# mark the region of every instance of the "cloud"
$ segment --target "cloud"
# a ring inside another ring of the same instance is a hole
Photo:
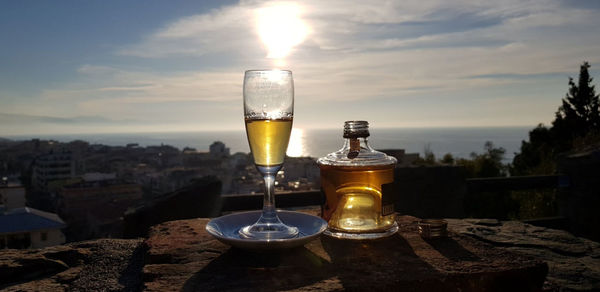
[[[530,74],[524,74],[506,73],[486,74],[467,76],[464,78],[471,79],[522,79],[533,79],[552,78],[556,77],[563,78],[567,78],[571,72],[548,72],[550,73]]]
[[[22,114],[0,113],[0,124],[11,125],[19,125],[19,127],[28,126],[39,124],[77,124],[81,125],[98,124],[116,124],[134,122],[130,119],[113,120],[98,116],[82,116],[66,117],[44,116],[30,115]]]
[[[312,30],[304,43],[299,45],[292,54],[288,63],[301,70],[315,64],[323,71],[354,70],[365,72],[365,63],[379,64],[379,74],[405,75],[397,71],[395,60],[381,58],[401,58],[420,57],[409,63],[437,72],[448,63],[459,64],[461,75],[494,74],[500,71],[518,74],[525,73],[545,73],[549,71],[564,71],[573,67],[571,60],[560,58],[565,51],[571,27],[587,27],[591,31],[597,15],[593,12],[564,5],[560,1],[544,0],[523,2],[515,0],[498,2],[490,1],[359,1],[314,1],[301,1],[303,19]],[[254,63],[258,65],[268,64],[264,59],[267,53],[255,31],[255,11],[273,2],[267,1],[242,1],[237,5],[227,6],[204,13],[176,20],[146,37],[141,43],[129,45],[119,50],[118,54],[146,58],[164,58],[189,57],[208,58],[215,55],[223,60],[224,70],[233,70]],[[587,40],[587,46],[567,49],[574,55],[590,55],[592,49],[599,48],[598,41]],[[536,62],[555,63],[561,61],[559,66],[540,69],[533,68],[526,72],[522,65],[526,58]],[[479,61],[463,63],[466,54],[476,52]],[[394,54],[381,54],[380,51],[389,51]],[[580,38],[579,34],[571,34],[573,38]],[[226,59],[236,61],[230,65]]]
[[[173,22],[147,37],[140,43],[124,47],[116,52],[121,55],[148,58],[158,58],[174,56],[199,56],[216,52],[230,52],[246,48],[252,39],[256,38],[252,31],[253,6],[229,6],[219,9],[212,10],[208,13],[186,17]]]
[[[564,83],[566,75],[575,75],[578,65],[584,60],[600,64],[600,41],[593,37],[600,22],[598,11],[557,0],[455,1],[435,0],[383,1],[327,1],[309,0],[296,3],[303,9],[300,16],[310,29],[303,42],[293,48],[284,65],[294,71],[298,122],[302,124],[302,112],[306,115],[307,124],[318,118],[321,124],[342,120],[351,114],[386,119],[389,125],[410,123],[396,118],[402,114],[413,121],[446,125],[451,117],[462,123],[469,120],[469,116],[484,112],[486,121],[492,120],[528,123],[532,120],[548,121],[544,113],[533,113],[524,120],[525,113],[507,120],[506,112],[523,112],[518,107],[535,102],[541,103],[538,108],[551,109],[556,107],[555,100],[536,99],[535,95],[561,97],[565,89],[556,90],[557,80]],[[82,65],[77,69],[79,77],[71,82],[43,90],[35,109],[51,116],[70,116],[73,112],[115,120],[124,117],[147,123],[184,124],[200,128],[240,126],[242,76],[245,69],[274,67],[255,28],[256,9],[274,3],[269,1],[242,1],[236,4],[177,19],[142,37],[140,41],[123,45],[114,52],[114,60]],[[503,100],[502,110],[488,109],[485,100]],[[523,88],[535,88],[537,92],[524,94]],[[171,64],[190,63],[183,69]],[[344,104],[344,110],[330,110]],[[420,113],[428,110],[428,118]]]
[[[115,68],[108,66],[107,66],[85,64],[83,65],[77,69],[77,72],[84,74],[96,76],[97,75],[109,75],[114,74],[119,72],[119,70]]]
[[[234,74],[227,72],[190,72],[163,74],[139,71],[131,71],[110,67],[103,67],[99,70],[91,69],[89,65],[84,65],[78,71],[87,74],[93,74],[87,81],[74,83],[60,89],[46,90],[42,93],[42,97],[49,100],[66,100],[76,102],[88,102],[96,100],[102,102],[126,104],[127,103],[169,103],[181,101],[207,101],[216,102],[227,101],[237,97],[240,89],[239,80],[239,74]],[[94,76],[98,73],[104,74],[103,78],[99,80]]]
[[[458,2],[446,3],[446,1],[371,1],[367,2],[361,1],[302,1],[302,8],[304,19],[312,28],[313,33],[312,40],[321,50],[360,50],[366,44],[365,50],[371,48],[366,40],[381,41],[391,43],[395,40],[402,40],[406,41],[423,37],[470,30],[502,24],[502,20],[525,13],[512,11],[524,7],[517,1],[504,2],[500,4],[489,4],[469,5]],[[146,58],[162,58],[178,56],[202,56],[207,54],[228,52],[239,54],[241,50],[248,50],[253,53],[262,49],[257,34],[257,13],[262,8],[278,2],[270,1],[242,1],[239,5],[225,7],[202,14],[186,17],[175,21],[147,36],[139,43],[126,46],[118,50],[117,54]],[[498,6],[513,6],[512,10]]]

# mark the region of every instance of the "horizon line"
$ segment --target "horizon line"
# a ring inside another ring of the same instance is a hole
[[[211,132],[233,132],[244,131],[244,129],[236,128],[226,128],[224,129],[214,129],[192,130],[153,131],[114,131],[110,132],[106,131],[99,131],[97,132],[93,131],[85,133],[79,132],[51,133],[32,133],[6,134],[0,134],[0,138],[7,137],[38,136],[67,135],[99,135],[138,134],[154,134],[177,133]],[[529,125],[494,125],[492,126],[383,126],[374,128],[370,128],[370,130],[376,130],[383,129],[387,130],[392,129],[478,129],[501,128],[529,128],[533,129],[537,127],[537,125],[533,126]],[[309,130],[340,130],[344,127],[295,127],[292,129]]]

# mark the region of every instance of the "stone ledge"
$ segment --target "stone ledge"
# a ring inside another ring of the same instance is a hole
[[[548,268],[544,262],[498,248],[465,235],[453,234],[447,238],[425,241],[416,232],[415,217],[403,216],[399,218],[400,232],[389,238],[371,241],[343,241],[324,236],[300,248],[276,253],[255,253],[228,247],[212,238],[204,229],[208,219],[195,219],[167,222],[153,227],[147,240],[148,254],[143,272],[145,288],[149,291],[215,291],[220,290],[241,291],[252,290],[263,291],[286,290],[297,291],[320,290],[412,290],[433,291],[530,290],[541,290]]]
[[[501,222],[491,219],[447,219],[449,223],[449,229],[461,234],[470,236],[474,238],[511,251],[544,261],[549,265],[549,271],[544,288],[548,290],[566,289],[579,291],[600,290],[600,243],[583,238],[575,236],[565,231],[535,226],[516,221]]]
[[[143,260],[142,240],[102,239],[91,241],[79,242],[66,245],[34,250],[19,250],[9,249],[0,251],[0,290],[5,291],[132,291],[141,289],[141,271]]]
[[[208,219],[195,219],[167,222],[153,227],[151,236],[146,240],[101,239],[36,250],[0,250],[0,291],[138,291],[144,289],[151,291],[231,290],[235,291],[256,290],[324,291],[341,290],[394,290],[449,291],[514,290],[579,291],[600,290],[600,244],[565,232],[512,221],[504,222],[487,219],[448,219],[451,233],[448,239],[423,240],[416,233],[414,217],[402,216],[399,221],[401,226],[400,233],[391,238],[368,242],[349,242],[323,237],[297,249],[275,254],[253,253],[229,248],[210,237],[203,229]],[[546,262],[550,268],[543,285],[546,268]]]

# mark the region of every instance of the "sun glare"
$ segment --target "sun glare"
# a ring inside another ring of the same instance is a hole
[[[278,5],[268,6],[257,10],[256,19],[258,33],[262,41],[267,48],[268,52],[267,58],[281,59],[288,55],[293,47],[303,42],[308,32],[308,27],[301,18],[301,10],[299,6],[295,4],[276,4]]]
[[[305,139],[304,130],[302,129],[297,128],[293,128],[291,134],[286,154],[291,157],[295,157],[306,156],[304,142],[305,144]]]

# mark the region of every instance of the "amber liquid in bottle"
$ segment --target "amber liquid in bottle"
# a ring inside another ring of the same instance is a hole
[[[321,179],[321,184],[326,197],[326,201],[322,209],[322,216],[328,223],[330,229],[346,232],[378,232],[387,230],[394,224],[395,214],[383,216],[382,209],[382,185],[394,182],[394,164],[391,165],[361,166],[342,166],[320,165]]]

